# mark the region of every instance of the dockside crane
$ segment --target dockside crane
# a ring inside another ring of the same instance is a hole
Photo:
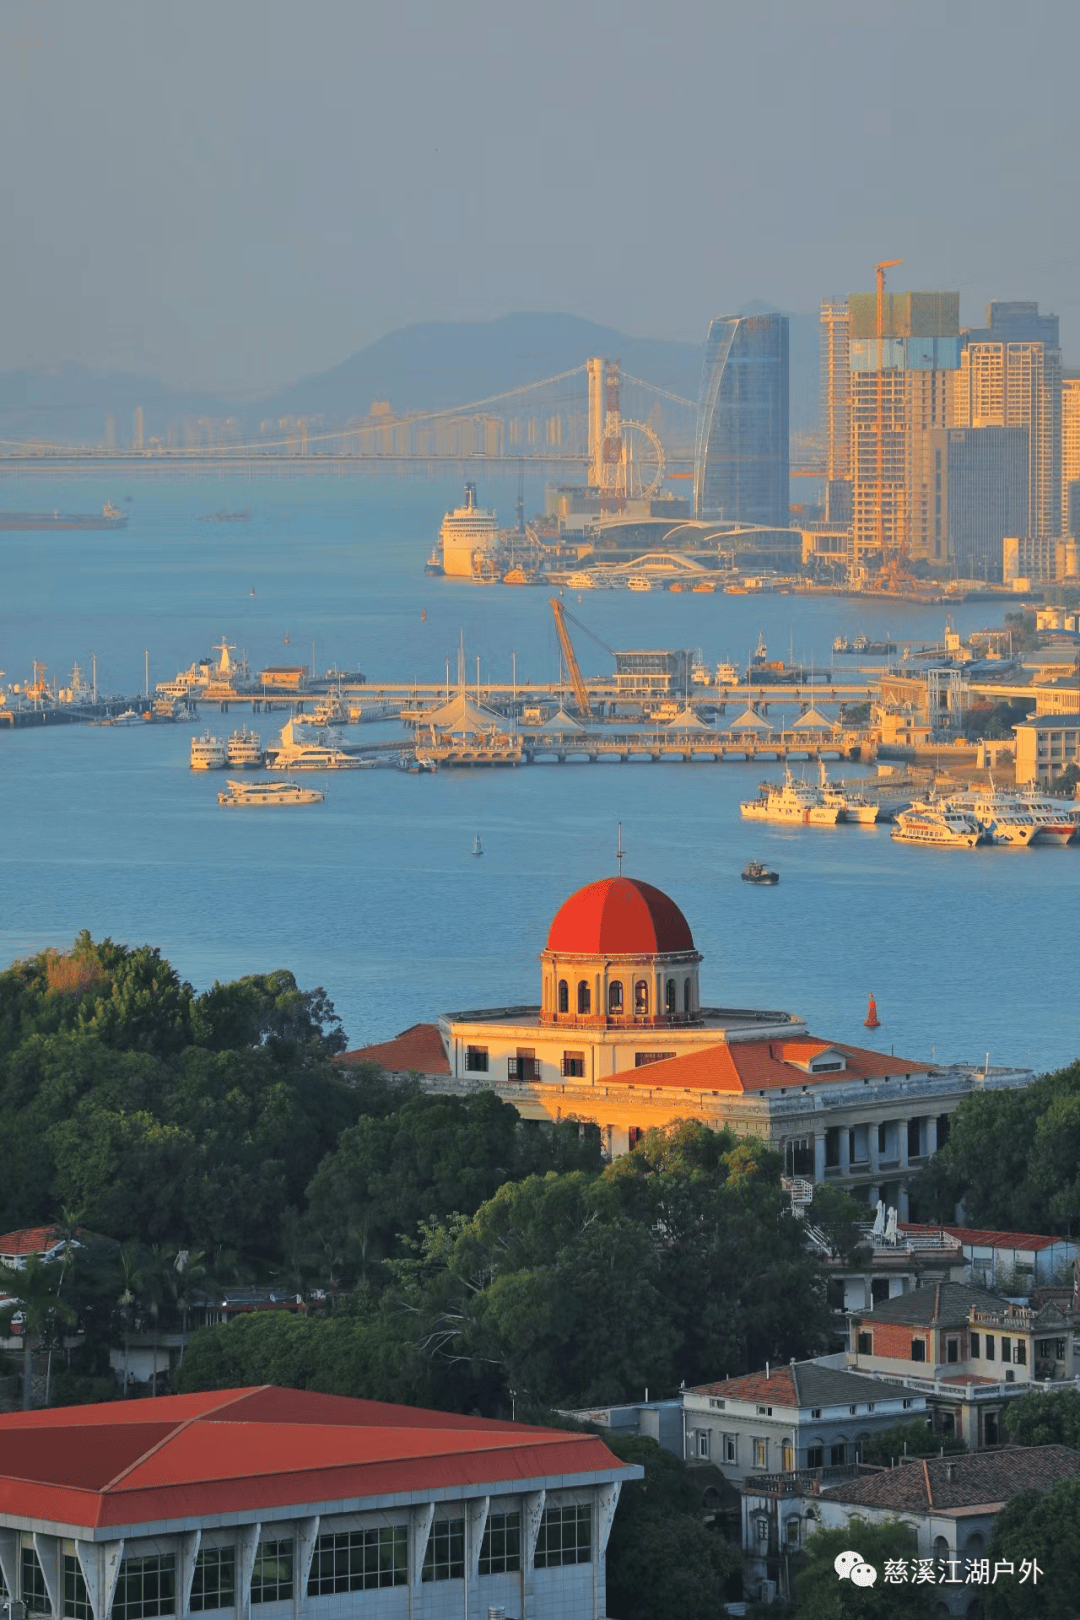
[[[593,713],[587,687],[581,672],[566,623],[568,618],[614,657],[613,650],[572,614],[568,612],[558,598],[550,598],[549,602],[553,612],[558,637],[580,713],[585,718],[593,718]]]

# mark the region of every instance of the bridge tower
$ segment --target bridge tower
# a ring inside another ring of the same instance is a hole
[[[588,383],[588,453],[589,457],[588,484],[598,487],[602,486],[605,403],[605,359],[598,357],[593,357],[586,360]]]

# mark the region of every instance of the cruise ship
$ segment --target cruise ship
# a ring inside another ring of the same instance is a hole
[[[298,783],[290,781],[238,781],[228,780],[226,789],[218,792],[218,804],[230,806],[269,805],[295,805],[321,802],[326,798],[323,790],[302,786]]]
[[[974,847],[984,839],[984,831],[973,815],[951,804],[917,800],[908,809],[898,812],[891,836],[897,841],[947,847]]]
[[[988,789],[976,789],[950,796],[949,806],[973,815],[988,835],[987,841],[999,845],[1026,848],[1031,844],[1038,830],[1038,825],[1030,808],[1016,794],[992,787]]]
[[[280,742],[276,749],[268,750],[269,767],[275,771],[295,770],[347,770],[360,768],[360,761],[342,750],[340,734],[328,728],[317,728],[298,719],[288,722],[282,731]]]
[[[476,501],[476,484],[468,481],[465,486],[465,504],[445,514],[440,532],[439,547],[443,573],[450,578],[486,579],[490,574],[494,583],[501,575],[501,571],[493,567],[494,556],[498,549],[500,536],[497,513],[479,508]]]
[[[261,735],[242,726],[232,734],[228,740],[226,748],[226,758],[228,766],[245,769],[257,769],[262,765],[264,757]]]
[[[794,824],[819,825],[835,825],[840,819],[841,811],[839,805],[826,803],[818,789],[803,781],[796,781],[788,767],[782,788],[764,784],[758,800],[742,802],[739,810],[745,819]]]
[[[224,769],[227,764],[227,745],[225,741],[212,736],[208,730],[202,736],[192,738],[190,749],[190,769],[198,771]]]

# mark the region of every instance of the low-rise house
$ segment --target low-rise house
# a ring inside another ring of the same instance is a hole
[[[790,1598],[799,1554],[815,1531],[850,1527],[852,1548],[858,1550],[858,1525],[902,1521],[911,1526],[915,1545],[912,1560],[897,1561],[902,1567],[876,1571],[883,1615],[888,1613],[888,1585],[913,1582],[917,1572],[921,1583],[935,1590],[926,1594],[935,1614],[969,1616],[984,1584],[982,1565],[997,1515],[1012,1496],[1026,1489],[1048,1490],[1060,1479],[1080,1477],[1080,1452],[1064,1446],[1050,1445],[906,1460],[890,1468],[853,1467],[844,1478],[831,1481],[813,1473],[772,1475],[747,1479],[743,1486],[744,1583],[750,1596]]]
[[[1080,1241],[1075,1238],[953,1226],[939,1229],[961,1245],[969,1273],[966,1281],[1010,1294],[1028,1293],[1032,1287],[1064,1282],[1080,1251]],[[915,1236],[939,1230],[920,1226],[901,1225],[901,1232]]]

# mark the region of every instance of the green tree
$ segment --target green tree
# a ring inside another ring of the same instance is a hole
[[[46,1260],[37,1254],[30,1254],[21,1268],[15,1268],[0,1264],[0,1291],[9,1298],[9,1303],[0,1308],[0,1323],[6,1333],[10,1334],[15,1317],[21,1318],[23,1390],[22,1395],[23,1410],[30,1410],[33,1399],[33,1375],[34,1353],[61,1328],[75,1323],[75,1310],[59,1293],[63,1278],[63,1265],[55,1260]]]
[[[1048,1492],[1026,1491],[1011,1498],[997,1518],[988,1551],[991,1568],[1002,1561],[1014,1565],[1014,1575],[1003,1575],[986,1590],[987,1620],[1075,1620],[1080,1582],[1080,1481],[1071,1478],[1058,1481]],[[1029,1579],[1021,1580],[1025,1560],[1029,1567]],[[1040,1573],[1033,1579],[1032,1562],[1037,1563]]]
[[[1007,1403],[1002,1420],[1002,1427],[1011,1444],[1027,1446],[1058,1444],[1080,1450],[1080,1394],[1074,1388],[1053,1391],[1034,1391]]]
[[[795,1579],[795,1610],[798,1620],[899,1620],[926,1620],[930,1605],[927,1585],[914,1585],[910,1580],[885,1584],[886,1562],[909,1562],[917,1556],[915,1533],[909,1525],[897,1521],[877,1524],[854,1523],[845,1528],[823,1530],[810,1537],[806,1545],[806,1564]],[[840,1552],[855,1550],[878,1572],[875,1584],[860,1586],[838,1576],[834,1562]]]
[[[938,1434],[923,1420],[915,1419],[875,1433],[864,1444],[864,1462],[881,1466],[890,1466],[894,1460],[905,1455],[920,1456],[937,1455],[943,1449],[948,1453],[967,1451],[965,1443],[955,1437]]]
[[[607,1613],[616,1620],[723,1620],[722,1584],[741,1564],[739,1551],[716,1530],[703,1523],[699,1487],[694,1484],[685,1463],[646,1437],[621,1437],[604,1433],[605,1443],[621,1460],[643,1466],[645,1478],[623,1484],[607,1550]]]

